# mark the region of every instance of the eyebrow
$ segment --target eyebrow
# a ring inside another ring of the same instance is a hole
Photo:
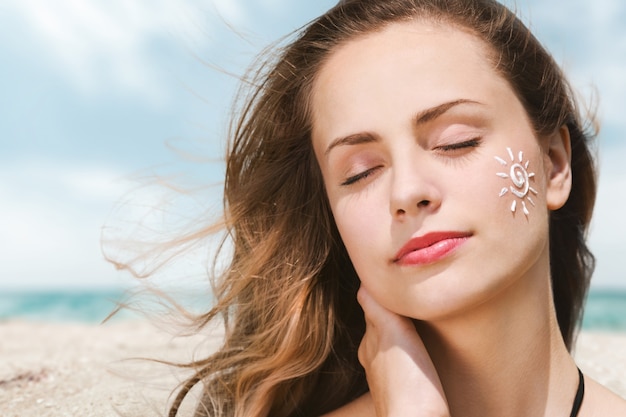
[[[483,103],[467,99],[460,99],[453,101],[444,103],[440,105],[430,108],[418,113],[415,117],[415,126],[418,127],[428,123],[440,117],[453,108],[465,104],[477,104],[479,105]]]
[[[465,104],[483,104],[479,102],[467,99],[460,99],[441,104],[436,106],[422,111],[416,114],[414,125],[417,127],[421,126],[439,118],[453,108]],[[374,136],[368,133],[358,133],[338,138],[332,141],[327,148],[324,154],[328,155],[332,149],[338,146],[351,145],[356,145],[374,142],[378,141]]]
[[[368,133],[359,133],[339,138],[332,141],[327,148],[324,155],[328,155],[332,149],[339,146],[350,145],[356,145],[374,142],[378,141],[375,137]]]

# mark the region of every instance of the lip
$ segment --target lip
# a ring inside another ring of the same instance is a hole
[[[410,239],[398,252],[393,259],[393,263],[400,265],[424,265],[436,262],[445,257],[462,245],[471,237],[471,233],[452,231],[444,231],[440,232],[433,232]]]

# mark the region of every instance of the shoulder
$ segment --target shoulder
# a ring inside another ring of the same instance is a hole
[[[626,417],[626,399],[622,398],[597,382],[591,378],[585,377],[586,387],[586,391],[580,416],[583,417],[603,417],[607,416],[618,417]]]

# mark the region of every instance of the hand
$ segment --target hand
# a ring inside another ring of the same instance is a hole
[[[356,297],[365,312],[366,331],[358,351],[359,360],[366,371],[366,375],[377,417],[440,417],[449,416],[447,402],[437,372],[419,335],[410,319],[391,312],[376,302],[362,285]]]

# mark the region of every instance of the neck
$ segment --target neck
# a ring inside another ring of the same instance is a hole
[[[489,301],[458,317],[451,317],[433,322],[420,322],[416,324],[438,372],[448,400],[452,416],[475,417],[505,416],[516,417],[538,416],[551,417],[569,416],[578,382],[577,370],[561,336],[552,300],[549,277],[530,272],[528,276],[523,277]],[[535,269],[545,271],[550,269],[543,265]]]

